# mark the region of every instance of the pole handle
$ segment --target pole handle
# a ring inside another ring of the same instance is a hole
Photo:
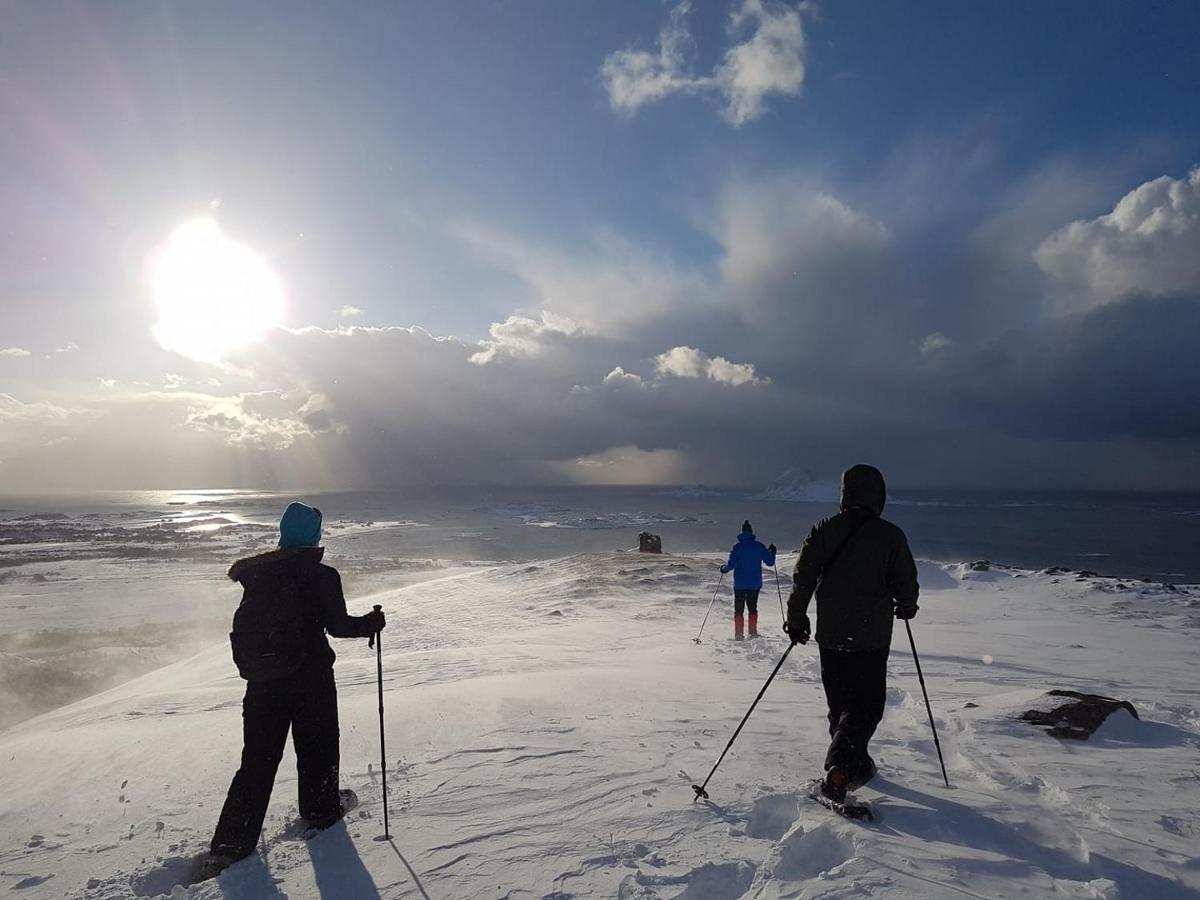
[[[378,631],[370,635],[368,646],[371,650],[375,648],[379,633]],[[382,608],[378,603],[373,606],[373,612],[381,612]]]

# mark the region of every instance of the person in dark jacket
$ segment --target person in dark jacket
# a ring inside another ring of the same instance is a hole
[[[720,568],[721,574],[734,571],[735,625],[735,639],[744,640],[744,609],[749,609],[749,636],[758,637],[757,625],[758,621],[757,600],[762,587],[762,566],[774,567],[776,559],[776,545],[765,546],[756,539],[750,522],[746,520],[725,564]]]
[[[884,479],[878,468],[858,464],[842,474],[840,512],[815,524],[804,542],[793,575],[794,586],[789,597],[787,632],[794,643],[806,643],[811,635],[808,607],[815,590],[817,601],[817,641],[820,651],[822,680],[826,694],[831,742],[824,762],[825,774],[821,790],[828,798],[841,802],[848,791],[867,783],[877,772],[867,746],[884,713],[886,690],[886,670],[894,619],[910,619],[917,614],[919,589],[916,567],[903,530],[880,518],[887,498]]]
[[[215,876],[228,865],[253,853],[258,839],[290,728],[296,756],[300,814],[310,827],[325,828],[337,822],[355,799],[353,792],[339,790],[339,734],[337,700],[333,669],[335,655],[325,635],[346,638],[372,637],[386,626],[385,616],[377,610],[362,616],[348,615],[338,571],[322,562],[324,550],[320,545],[322,516],[319,510],[294,501],[281,516],[279,549],[236,561],[228,571],[228,578],[243,585],[242,605],[258,603],[279,604],[299,627],[299,666],[293,673],[261,680],[249,677],[243,704],[244,743],[240,767],[232,780],[207,856],[197,860],[196,880]]]

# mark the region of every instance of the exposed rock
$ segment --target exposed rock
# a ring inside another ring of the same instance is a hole
[[[639,543],[639,552],[661,554],[662,552],[662,544],[660,536],[644,531],[639,533],[638,537]]]
[[[1046,693],[1047,705],[1044,709],[1029,709],[1020,715],[1021,720],[1046,728],[1051,736],[1067,739],[1087,740],[1112,713],[1120,709],[1128,711],[1136,720],[1139,716],[1131,703],[1099,695],[1088,694],[1067,690],[1052,690]]]
[[[985,572],[989,571],[992,565],[989,560],[977,560],[972,562],[969,567],[971,571],[981,572]]]

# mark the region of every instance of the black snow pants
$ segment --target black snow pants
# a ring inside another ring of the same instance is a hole
[[[734,595],[735,607],[735,616],[743,616],[743,610],[748,607],[749,614],[753,616],[757,616],[757,604],[760,591],[756,589],[735,589]]]
[[[318,819],[339,813],[339,736],[337,698],[332,665],[315,661],[287,678],[247,684],[243,705],[244,744],[240,767],[232,780],[211,845],[212,852],[239,859],[252,853],[259,838],[277,770],[282,759],[290,727],[297,763],[300,816],[305,819]]]
[[[874,772],[874,764],[868,753],[868,744],[883,716],[886,697],[886,674],[889,649],[861,651],[843,651],[821,647],[820,652],[822,680],[827,699],[831,741],[824,764],[825,771],[837,766],[852,782],[866,781]]]

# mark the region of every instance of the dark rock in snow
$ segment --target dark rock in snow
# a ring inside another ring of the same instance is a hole
[[[989,560],[977,560],[972,562],[969,567],[971,571],[984,572],[989,571],[991,567],[991,564]]]
[[[662,554],[662,544],[660,536],[644,531],[639,533],[638,537],[639,543],[639,552],[647,553]]]
[[[1046,694],[1046,698],[1061,698],[1066,702],[1058,703],[1054,702],[1045,709],[1026,710],[1019,719],[1045,728],[1051,736],[1067,739],[1087,740],[1112,713],[1123,708],[1136,719],[1140,717],[1131,703],[1099,695],[1088,694],[1067,690],[1053,690]]]

